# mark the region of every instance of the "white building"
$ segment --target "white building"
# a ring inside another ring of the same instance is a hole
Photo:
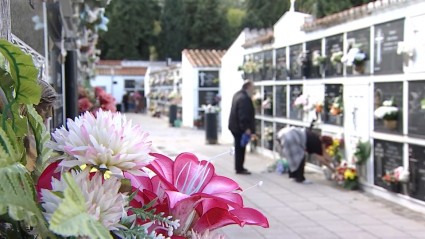
[[[202,105],[214,104],[214,98],[222,93],[220,91],[221,78],[220,80],[221,60],[226,51],[216,50],[184,50],[182,53],[182,78],[183,78],[181,91],[183,96],[182,101],[182,120],[183,126],[190,127],[194,127],[194,121],[200,118],[204,113]]]
[[[96,66],[97,76],[91,81],[92,87],[102,87],[105,91],[113,96],[116,100],[118,104],[121,104],[123,96],[125,92],[130,93],[138,92],[143,94],[144,88],[144,81],[146,72],[150,63],[151,62],[145,61],[130,61],[108,60],[101,60]]]
[[[224,57],[221,78],[227,82],[221,86],[224,105],[240,86],[241,79],[238,75],[237,66],[243,64],[244,59],[256,63],[262,71],[245,77],[254,79],[256,87],[261,94],[263,103],[268,98],[272,108],[259,109],[256,116],[257,132],[262,138],[260,152],[271,155],[275,148],[272,141],[273,133],[286,126],[308,127],[313,119],[320,121],[316,128],[322,134],[345,140],[344,153],[343,158],[350,160],[353,156],[359,139],[371,141],[372,153],[366,164],[358,168],[359,177],[364,190],[415,210],[425,211],[425,125],[424,121],[425,95],[425,54],[423,41],[425,29],[425,1],[377,1],[320,19],[314,20],[308,15],[294,11],[288,12],[275,24],[273,30],[246,31],[241,34]],[[374,119],[374,110],[383,104],[383,101],[395,98],[395,104],[400,112],[395,120],[395,126],[381,120]],[[409,180],[405,183],[395,185],[386,184],[382,177],[401,166],[410,171]],[[323,110],[319,113],[314,109],[300,110],[293,106],[295,99],[302,94],[308,97],[309,106],[314,106],[323,100]],[[336,56],[348,55],[349,49],[358,49],[360,53],[354,65],[341,62]],[[222,122],[226,126],[229,112],[223,107]],[[223,126],[223,140],[232,141],[227,129]],[[308,167],[319,169],[319,163],[311,158]],[[233,76],[237,78],[234,86],[227,81]],[[342,100],[339,108],[334,103],[338,98]],[[267,129],[271,129],[271,135],[264,135]],[[400,42],[407,46],[402,50]],[[337,107],[339,113],[331,108]]]

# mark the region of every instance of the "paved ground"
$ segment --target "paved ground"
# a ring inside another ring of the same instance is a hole
[[[310,185],[302,185],[291,182],[286,175],[277,175],[273,173],[262,173],[271,160],[255,154],[247,154],[245,166],[254,173],[248,176],[235,174],[233,168],[233,157],[225,156],[213,161],[218,174],[234,179],[245,189],[263,180],[265,184],[260,188],[256,188],[243,194],[245,205],[259,210],[267,216],[270,224],[268,229],[252,226],[241,228],[237,226],[228,226],[219,231],[228,239],[255,239],[268,238],[281,239],[297,239],[301,238],[324,239],[342,238],[347,239],[395,238],[399,239],[425,238],[425,215],[416,213],[357,191],[348,191],[324,180],[322,175],[308,173],[307,178],[311,179],[314,183]],[[182,152],[193,152],[201,159],[207,159],[228,150],[231,146],[223,145],[205,145],[204,131],[180,128],[170,128],[165,120],[150,117],[138,114],[128,114],[127,117],[140,124],[142,128],[149,132],[156,150],[173,158]]]

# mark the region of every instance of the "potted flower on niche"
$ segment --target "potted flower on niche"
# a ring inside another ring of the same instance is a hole
[[[338,74],[341,74],[342,72],[342,61],[341,61],[344,54],[342,51],[338,51],[333,53],[330,59],[332,65],[336,67],[336,70]]]
[[[401,166],[389,172],[387,172],[387,174],[382,177],[382,180],[387,183],[390,187],[391,191],[397,193],[401,193],[402,185],[402,183],[407,183],[409,180],[410,173],[402,167]]]
[[[380,119],[378,120],[383,120],[384,124],[385,127],[390,130],[393,130],[397,128],[397,124],[398,120],[399,110],[395,102],[394,97],[393,97],[389,100],[387,100],[383,102],[382,106],[378,107],[375,111],[374,114],[375,118]]]
[[[320,74],[323,75],[324,73],[324,68],[326,61],[327,57],[326,56],[322,56],[319,50],[314,50],[312,54],[312,65],[315,67],[319,67]]]
[[[415,52],[415,50],[413,46],[409,45],[405,42],[398,42],[397,54],[403,56],[403,60],[406,67],[407,66],[409,65],[409,61],[414,58]]]
[[[331,114],[337,116],[337,124],[340,125],[341,123],[341,117],[343,113],[343,103],[342,98],[343,97],[339,96],[335,98],[334,101],[331,106],[330,111]]]
[[[267,146],[269,150],[273,150],[273,134],[274,136],[273,128],[271,127],[265,127],[264,130],[264,137],[267,143]]]
[[[252,61],[248,61],[243,64],[243,65],[238,67],[238,71],[243,71],[243,75],[242,77],[243,79],[252,78],[249,76],[254,76],[252,75],[259,72],[259,67],[257,63]]]
[[[367,59],[367,54],[363,52],[360,50],[361,46],[361,44],[357,44],[349,49],[348,53],[341,58],[341,61],[347,65],[348,67],[354,66],[354,70],[358,72],[359,73],[364,73],[365,69],[365,63]]]
[[[321,120],[321,114],[324,108],[324,101],[322,100],[318,100],[315,105],[315,108],[317,115],[319,123]]]

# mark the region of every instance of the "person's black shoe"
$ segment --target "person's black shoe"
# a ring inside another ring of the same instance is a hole
[[[249,175],[252,173],[247,170],[242,170],[244,171],[237,171],[236,174]]]

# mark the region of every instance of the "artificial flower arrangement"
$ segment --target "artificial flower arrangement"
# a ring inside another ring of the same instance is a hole
[[[359,185],[358,176],[355,164],[353,161],[350,162],[346,160],[342,160],[340,164],[337,166],[336,171],[336,181],[342,186],[347,189],[351,190],[355,190],[359,188]]]
[[[409,45],[405,42],[398,42],[397,54],[399,55],[403,55],[405,65],[408,66],[409,62],[410,59],[414,59],[413,58],[415,54],[415,49],[413,46]]]
[[[202,105],[202,107],[205,113],[217,113],[221,111],[220,107],[210,104],[206,105]]]
[[[425,110],[425,99],[422,99],[420,103],[421,105],[421,109],[424,110]]]
[[[264,135],[265,139],[269,142],[274,140],[273,139],[274,132],[272,127],[265,127],[264,130]]]
[[[314,109],[315,106],[310,103],[309,101],[309,97],[306,95],[302,94],[296,98],[293,104],[294,107],[300,110],[306,111],[310,111],[310,110]]]
[[[365,69],[365,63],[367,59],[367,54],[361,51],[360,49],[362,45],[358,44],[350,48],[348,52],[348,53],[341,58],[341,62],[345,63],[346,65],[350,67],[354,65],[356,71],[360,73],[363,73]]]
[[[263,110],[264,109],[268,109],[268,110],[272,109],[272,106],[273,102],[271,98],[267,97],[266,100],[263,101],[261,106]]]
[[[364,165],[370,157],[372,148],[370,141],[364,142],[360,140],[359,140],[356,146],[356,150],[354,154],[354,159],[356,164],[359,165]]]
[[[10,69],[1,66],[2,74],[1,79],[5,84],[1,86],[6,96],[4,105],[10,109],[10,115],[1,115],[0,140],[0,206],[2,218],[0,230],[10,238],[97,238],[101,239],[124,238],[171,238],[178,239],[215,237],[210,232],[230,224],[245,225],[257,225],[267,228],[269,225],[266,217],[258,211],[244,206],[239,185],[231,179],[217,175],[211,161],[200,161],[195,155],[188,153],[181,154],[174,160],[163,155],[151,153],[151,142],[147,140],[148,134],[142,131],[139,125],[135,126],[122,115],[100,109],[95,116],[90,112],[86,112],[74,120],[68,118],[67,125],[58,129],[52,134],[54,141],[49,142],[50,136],[41,117],[32,105],[40,103],[41,87],[37,83],[38,70],[34,66],[31,56],[25,54],[16,46],[4,40],[0,40],[0,51],[10,63]],[[25,167],[31,157],[26,154],[23,137],[33,136],[37,157],[33,163],[34,167],[30,170]],[[149,168],[155,175],[148,177],[145,168]],[[53,157],[52,149],[60,155]]]
[[[116,102],[115,98],[111,95],[105,92],[102,88],[98,87],[94,87],[94,91],[91,89],[87,89],[78,84],[78,106],[80,114],[87,111],[95,112],[100,109],[107,110],[114,112],[116,111]]]
[[[330,109],[330,113],[333,115],[341,115],[343,112],[343,104],[342,97],[339,96],[335,98],[333,103],[332,104]]]
[[[375,119],[376,118],[380,120],[383,120],[384,124],[385,127],[391,130],[393,130],[397,128],[397,124],[399,112],[399,108],[396,105],[394,97],[393,97],[389,100],[387,100],[382,103],[382,106],[378,107],[374,112]]]
[[[256,62],[250,61],[246,61],[243,65],[238,67],[238,71],[242,71],[247,74],[258,73],[259,71],[259,66]]]
[[[323,111],[324,105],[324,101],[322,100],[318,100],[315,105],[315,108],[317,113],[321,113]]]
[[[313,50],[312,57],[312,62],[313,66],[320,66],[324,64],[325,64],[325,63],[327,59],[327,57],[326,56],[322,56],[319,50],[315,50],[314,52]]]
[[[341,51],[337,51],[339,52],[334,52],[331,57],[330,60],[333,65],[335,65],[342,62],[342,57],[343,59],[344,53]]]
[[[257,91],[252,97],[252,101],[254,105],[255,108],[257,108],[261,106],[262,102],[262,100],[261,93]]]
[[[181,104],[182,97],[177,91],[173,91],[169,93],[167,97],[170,102],[170,104],[175,105],[179,104],[180,102]]]
[[[342,139],[332,139],[332,143],[328,145],[327,144],[326,151],[332,158],[336,163],[341,163],[342,159],[344,158],[343,154],[344,144],[344,140]]]
[[[220,80],[219,78],[215,78],[213,81],[214,84],[219,84]]]
[[[389,184],[394,183],[407,183],[409,180],[410,174],[408,170],[404,169],[405,168],[401,166],[396,168],[382,177],[382,178],[385,182]]]

